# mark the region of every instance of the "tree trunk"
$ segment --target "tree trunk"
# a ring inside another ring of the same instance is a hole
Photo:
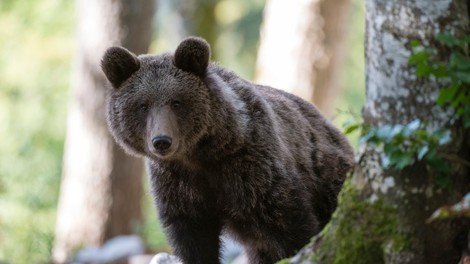
[[[215,15],[215,8],[218,2],[221,2],[217,0],[169,0],[174,6],[181,17],[183,26],[183,37],[186,37],[190,35],[194,35],[202,37],[209,43],[211,47],[215,47],[216,45],[219,27]],[[212,50],[211,59],[217,62],[218,55],[216,50]]]
[[[349,5],[349,0],[296,0],[292,1],[274,0],[268,0],[266,4],[256,67],[256,82],[280,88],[314,103],[324,114],[329,115],[333,114],[333,103],[340,91],[338,76],[343,55],[344,38],[346,25],[346,17]]]
[[[457,202],[470,190],[469,171],[461,162],[448,161],[456,171],[450,176],[453,184],[451,188],[444,188],[437,183],[432,171],[427,168],[423,162],[417,162],[401,170],[384,169],[380,161],[384,151],[367,142],[361,146],[358,156],[359,162],[350,180],[346,183],[340,196],[338,208],[326,229],[295,257],[289,263],[370,263],[409,264],[457,263],[461,253],[454,246],[457,237],[468,232],[468,221],[464,219],[439,221],[431,223],[425,222],[437,208]],[[414,67],[408,64],[408,59],[411,54],[411,40],[418,40],[427,45],[434,46],[438,51],[438,56],[447,56],[449,51],[432,40],[438,32],[451,32],[459,37],[468,34],[467,0],[448,0],[444,1],[424,0],[410,1],[366,0],[366,103],[363,110],[364,123],[376,127],[385,125],[404,124],[416,119],[428,122],[429,133],[440,127],[448,126],[449,112],[442,109],[435,104],[437,93],[444,86],[434,78],[417,78]],[[451,143],[446,147],[446,151],[455,157],[468,158],[468,133],[454,133],[463,129],[454,125]]]
[[[468,18],[466,0],[456,0],[436,1],[430,0],[408,1],[366,0],[366,102],[363,112],[364,121],[368,124],[378,126],[386,124],[406,124],[416,119],[428,121],[431,128],[446,127],[450,118],[449,114],[436,104],[437,94],[445,85],[432,78],[416,78],[415,67],[408,65],[408,59],[411,54],[411,41],[415,39],[427,45],[428,43],[438,49],[440,56],[446,56],[449,51],[433,42],[434,37],[440,32],[451,32],[458,36],[468,34]],[[399,221],[397,228],[408,240],[408,246],[399,252],[391,252],[385,260],[389,263],[456,263],[460,257],[453,247],[455,236],[469,226],[451,226],[447,223],[425,224],[427,218],[439,207],[457,202],[470,190],[468,170],[458,163],[452,165],[458,169],[453,177],[453,190],[443,189],[436,183],[433,173],[419,164],[395,173],[392,177],[396,185],[388,191],[383,192],[372,188],[374,184],[382,185],[390,172],[380,169],[374,171],[369,169],[377,167],[377,158],[380,152],[368,145],[361,155],[363,161],[354,176],[355,185],[365,194],[381,196],[389,205],[395,206]],[[463,155],[464,142],[470,140],[462,134],[453,134],[453,141],[449,147],[456,156]]]
[[[132,233],[141,221],[142,173],[142,163],[140,159],[128,156],[114,141],[107,128],[105,112],[106,80],[100,68],[100,60],[106,48],[115,45],[121,45],[136,53],[146,53],[151,39],[151,25],[156,1],[142,0],[104,0],[96,1],[78,0],[77,51],[74,66],[71,99],[68,117],[66,142],[65,146],[63,176],[59,200],[56,233],[53,255],[55,261],[61,263],[67,260],[76,249],[84,245],[99,245],[112,236]]]

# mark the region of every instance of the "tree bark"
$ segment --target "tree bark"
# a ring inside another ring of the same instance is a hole
[[[69,107],[66,141],[65,146],[63,175],[59,200],[55,242],[53,252],[54,261],[64,263],[76,249],[84,245],[99,245],[112,236],[132,233],[141,221],[142,173],[142,160],[127,155],[114,141],[107,128],[105,112],[105,101],[107,85],[105,77],[100,68],[100,60],[106,48],[115,45],[121,45],[138,54],[147,52],[151,38],[151,28],[155,5],[155,1],[145,0],[104,0],[96,1],[78,0],[77,48],[71,85],[71,101]]]
[[[328,227],[294,258],[288,263],[387,263],[391,264],[424,263],[458,263],[461,253],[453,246],[460,234],[467,234],[469,226],[467,219],[448,220],[426,223],[426,221],[437,208],[456,203],[470,190],[470,174],[468,168],[460,162],[448,161],[456,171],[450,176],[453,184],[451,189],[440,186],[430,170],[421,161],[401,170],[384,169],[380,161],[383,151],[368,143],[360,146],[358,157],[359,162],[351,178],[346,184],[340,196],[338,208]],[[438,32],[451,32],[458,36],[469,34],[467,4],[467,0],[446,0],[442,1],[424,0],[410,1],[366,0],[366,103],[363,110],[364,121],[367,125],[378,126],[408,123],[416,119],[429,122],[429,133],[440,127],[449,126],[450,113],[437,106],[435,102],[437,94],[445,85],[434,78],[417,78],[414,67],[408,64],[408,59],[411,54],[411,40],[418,40],[437,49],[437,56],[447,56],[449,51],[432,40]],[[446,152],[454,156],[466,159],[469,154],[468,148],[469,138],[468,133],[462,133],[462,129],[454,124],[453,129],[452,141],[446,148]]]
[[[269,0],[266,4],[261,33],[261,38],[256,67],[256,82],[280,88],[314,103],[324,114],[329,115],[334,114],[333,102],[341,91],[337,81],[341,63],[344,57],[343,52],[347,13],[349,5],[349,0],[297,0],[293,1]]]
[[[417,78],[414,67],[408,64],[408,59],[411,54],[411,40],[418,40],[425,45],[435,46],[441,57],[448,55],[448,50],[434,42],[434,37],[441,32],[451,32],[458,36],[469,34],[467,4],[464,0],[431,1],[433,0],[407,1],[366,0],[366,103],[363,110],[364,122],[376,126],[387,124],[406,124],[416,119],[429,121],[430,133],[436,128],[447,126],[451,115],[436,104],[437,94],[445,85],[433,78]],[[407,168],[392,175],[396,185],[387,192],[372,189],[372,185],[381,185],[391,172],[381,169],[378,165],[378,156],[380,152],[367,145],[361,155],[363,161],[354,176],[354,182],[364,194],[376,195],[395,207],[400,221],[397,227],[409,240],[409,248],[388,255],[387,263],[457,263],[460,252],[455,251],[453,244],[456,235],[468,226],[451,226],[447,223],[425,224],[427,218],[439,207],[455,203],[470,190],[468,170],[459,163],[453,164],[457,171],[452,177],[453,183],[453,190],[440,188],[433,179],[433,175],[420,164]],[[467,155],[462,148],[468,140],[464,134],[455,134],[449,148],[457,156]]]

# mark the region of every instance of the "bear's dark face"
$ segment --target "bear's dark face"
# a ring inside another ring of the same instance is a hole
[[[108,98],[108,124],[113,135],[119,144],[132,154],[144,155],[150,158],[167,159],[175,159],[184,158],[196,143],[207,131],[210,121],[210,102],[209,91],[203,80],[208,66],[210,53],[208,44],[203,40],[196,38],[189,38],[182,42],[174,54],[136,56],[123,48],[115,47],[110,48],[105,54],[102,61],[103,71],[113,87]]]

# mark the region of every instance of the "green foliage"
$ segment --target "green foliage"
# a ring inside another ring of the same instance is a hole
[[[441,33],[436,36],[436,41],[450,51],[448,56],[443,57],[439,57],[436,49],[422,46],[420,42],[416,41],[412,41],[413,53],[409,59],[409,63],[416,66],[416,73],[418,77],[434,77],[442,80],[448,83],[439,93],[436,102],[440,107],[452,109],[456,118],[451,120],[452,124],[460,119],[465,128],[470,128],[470,59],[468,55],[468,46],[470,43],[470,35],[460,38],[458,38],[448,33]]]
[[[68,1],[51,0],[43,1],[21,1],[1,0],[0,5],[0,50],[0,124],[0,217],[0,260],[9,261],[13,263],[34,263],[47,261],[50,257],[54,231],[55,215],[60,181],[68,86],[70,70],[70,58],[73,50],[72,11],[73,3]]]
[[[411,165],[419,161],[423,161],[435,171],[441,171],[446,172],[448,167],[445,159],[439,155],[439,149],[450,142],[451,138],[451,132],[446,129],[440,129],[431,134],[427,132],[425,123],[416,120],[408,124],[404,125],[397,124],[393,125],[385,125],[377,128],[373,127],[369,128],[365,134],[361,137],[360,141],[368,141],[378,146],[383,147],[384,154],[382,157],[382,165],[387,168],[391,168],[399,170]]]
[[[454,118],[449,121],[450,124],[462,124],[465,130],[470,128],[470,58],[468,53],[468,49],[470,42],[470,35],[461,37],[457,37],[449,33],[441,33],[436,36],[436,41],[442,46],[446,48],[450,51],[447,56],[441,57],[437,56],[436,48],[423,47],[421,43],[417,41],[412,41],[413,53],[409,59],[409,63],[415,65],[417,76],[425,78],[433,77],[445,81],[447,84],[439,93],[435,102],[444,109],[452,109]],[[430,222],[439,219],[465,216],[470,218],[470,192],[460,202],[450,206],[444,206],[436,210],[428,220]],[[441,167],[441,174],[451,171],[448,162],[443,162],[441,158],[435,167]],[[450,177],[439,177],[446,182],[450,182]],[[468,161],[462,161],[468,165]]]
[[[423,162],[426,166],[428,170],[435,178],[437,183],[442,187],[449,187],[450,181],[448,174],[453,170],[450,166],[446,155],[443,151],[442,147],[448,144],[451,140],[451,131],[446,128],[442,128],[430,133],[426,122],[416,120],[404,125],[399,124],[389,125],[384,125],[376,127],[365,124],[361,121],[351,119],[342,126],[346,134],[351,133],[357,130],[361,130],[361,135],[359,140],[360,144],[369,143],[383,150],[381,157],[381,164],[385,169],[401,170],[418,162]]]
[[[261,0],[223,0],[218,2],[215,9],[216,20],[219,26],[218,39],[215,48],[219,55],[221,64],[225,65],[239,74],[249,79],[253,78],[255,72],[256,56],[264,6],[265,1]]]

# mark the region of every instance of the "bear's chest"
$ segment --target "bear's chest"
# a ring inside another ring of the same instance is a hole
[[[179,212],[185,214],[198,214],[197,211],[204,212],[216,212],[221,218],[232,219],[236,219],[247,214],[252,214],[258,210],[262,200],[257,196],[261,193],[266,195],[267,184],[262,180],[269,177],[263,177],[262,172],[256,173],[256,177],[251,177],[241,170],[226,168],[230,165],[224,163],[225,167],[220,164],[211,166],[207,169],[196,171],[169,167],[152,170],[152,178],[153,190],[160,210],[171,212]]]
[[[159,210],[167,211],[169,213],[180,213],[193,215],[202,212],[213,211],[217,211],[222,201],[221,189],[219,185],[216,181],[209,179],[208,175],[197,172],[177,171],[168,170],[164,171],[160,170],[152,173],[151,177],[153,193],[156,199]]]

